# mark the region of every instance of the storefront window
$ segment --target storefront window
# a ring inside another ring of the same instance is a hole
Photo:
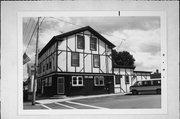
[[[104,77],[102,76],[95,76],[94,79],[94,85],[97,86],[104,86]]]
[[[83,77],[81,76],[72,76],[72,86],[83,86]]]

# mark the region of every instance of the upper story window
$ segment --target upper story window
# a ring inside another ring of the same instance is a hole
[[[80,49],[84,49],[85,47],[85,41],[84,36],[80,35],[77,35],[77,48]]]
[[[97,49],[97,38],[93,37],[90,37],[90,50],[96,51]]]
[[[71,55],[71,65],[74,66],[79,66],[79,53],[77,52],[72,52]]]
[[[99,68],[100,66],[100,56],[96,54],[94,54],[93,57],[93,64],[94,68]]]
[[[52,68],[51,59],[49,62],[49,69],[51,69]]]

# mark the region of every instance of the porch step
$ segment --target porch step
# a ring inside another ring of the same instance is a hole
[[[63,99],[67,97],[64,95],[52,95],[54,96],[49,98],[54,99]]]

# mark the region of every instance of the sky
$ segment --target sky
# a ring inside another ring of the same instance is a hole
[[[160,31],[160,17],[154,16],[139,16],[134,17],[126,16],[116,16],[112,17],[52,17],[40,18],[39,42],[39,51],[50,41],[53,36],[57,35],[86,26],[90,26],[91,27],[102,35],[111,42],[116,45],[115,49],[118,51],[127,51],[131,53],[135,59],[135,71],[150,71],[155,72],[156,69],[160,69],[161,60],[160,55],[161,50]],[[26,52],[29,57],[32,58],[30,62],[34,62],[35,49],[36,33],[32,36],[32,40],[30,42],[31,35],[35,26],[37,22],[37,18],[29,17],[25,17],[27,18],[23,18],[23,52]],[[24,65],[24,75],[26,72],[26,65]]]

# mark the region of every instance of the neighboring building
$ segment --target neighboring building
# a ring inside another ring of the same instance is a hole
[[[130,92],[129,88],[137,81],[142,80],[149,80],[150,78],[150,76],[151,72],[147,71],[134,71],[135,67],[131,66],[121,66],[116,65],[112,66],[114,67],[114,87],[115,93],[126,93]]]
[[[28,86],[28,92],[31,92],[32,94],[33,90],[34,76],[34,72],[35,68],[34,67],[34,63],[29,63],[27,64],[27,68],[28,80],[27,78]]]
[[[157,68],[156,72],[155,72],[152,74],[150,76],[151,79],[161,79],[161,72],[160,74]]]
[[[152,72],[148,71],[134,71],[133,74],[134,72],[134,76],[136,81],[143,80],[150,80],[150,76]]]
[[[114,93],[114,77],[112,65],[112,57],[111,55],[112,49],[116,46],[110,42],[105,38],[93,29],[88,26],[82,28],[65,33],[60,35],[54,36],[42,50],[39,54],[38,59],[39,66],[38,89],[38,93],[51,96],[60,94],[61,95],[68,95],[66,96],[75,95],[84,95],[99,94]]]
[[[133,76],[133,72],[135,68],[136,67],[124,66],[119,66],[117,65],[112,67],[114,67],[114,74],[115,74],[114,78],[114,82],[115,88],[114,87],[115,93],[124,93],[129,92],[129,87],[136,82],[133,81],[135,81],[134,74]]]

